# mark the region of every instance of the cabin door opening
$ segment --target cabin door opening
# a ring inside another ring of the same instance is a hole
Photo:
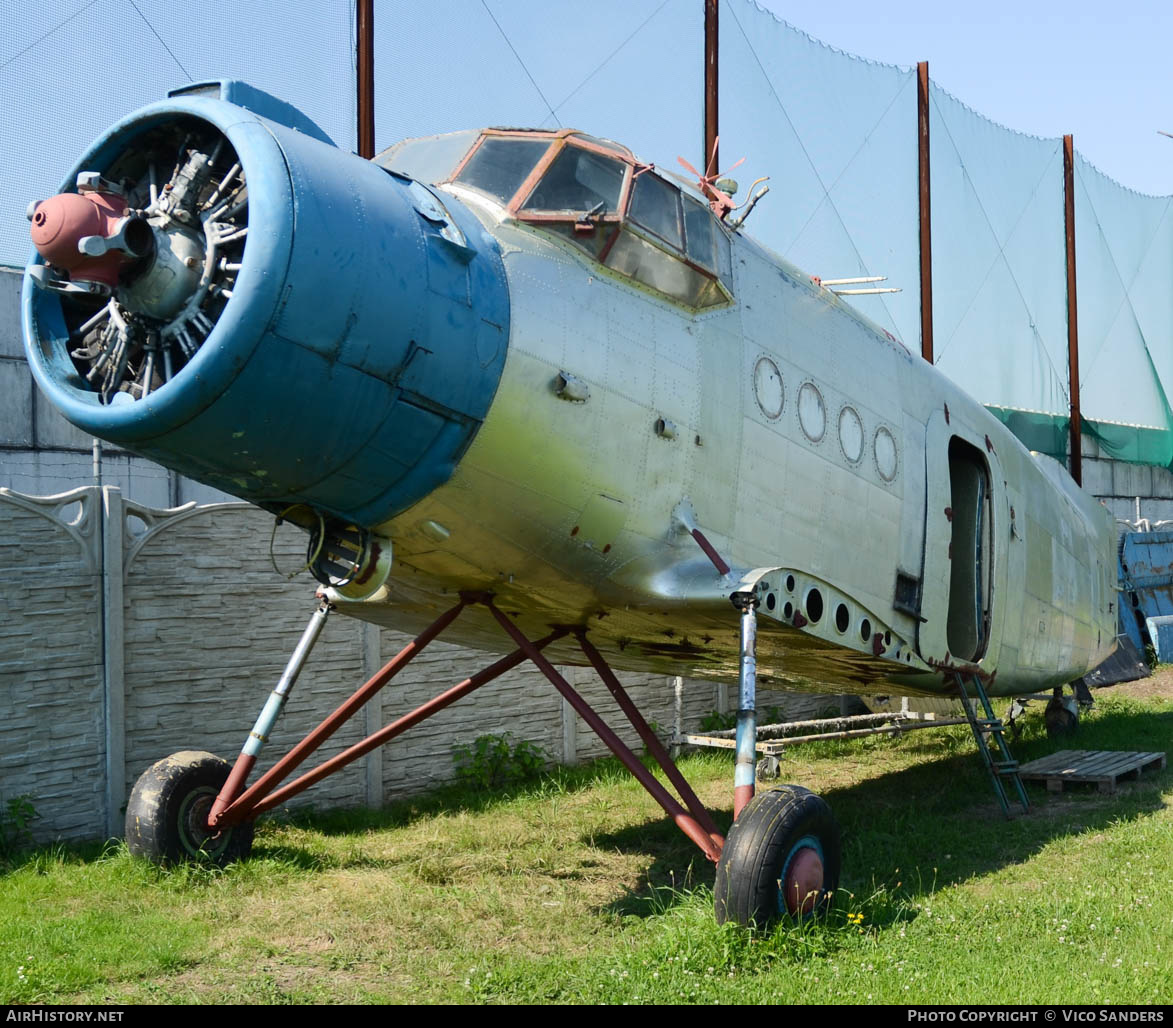
[[[977,663],[985,653],[989,639],[992,556],[991,495],[989,468],[980,450],[955,435],[950,439],[948,454],[951,518],[950,567],[946,631],[948,651],[955,659]]]

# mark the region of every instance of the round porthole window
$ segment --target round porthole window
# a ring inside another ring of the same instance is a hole
[[[782,375],[772,358],[763,356],[758,359],[753,374],[753,383],[756,402],[764,415],[774,421],[781,415],[784,405],[784,385]]]
[[[882,427],[876,431],[874,439],[874,453],[877,469],[882,479],[887,482],[893,481],[896,476],[898,460],[897,449],[895,439],[887,428]]]
[[[798,417],[803,433],[813,442],[819,442],[823,438],[826,428],[826,412],[824,400],[818,388],[811,382],[805,382],[800,389],[798,396]]]
[[[838,428],[840,445],[845,457],[852,463],[858,462],[861,458],[864,444],[864,433],[862,421],[857,411],[849,406],[845,406],[840,413]]]

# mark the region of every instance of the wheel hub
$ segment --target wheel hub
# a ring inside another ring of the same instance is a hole
[[[780,899],[787,912],[793,916],[802,916],[811,912],[822,894],[825,872],[823,859],[815,840],[806,837],[795,845],[785,865],[780,881]]]
[[[184,849],[193,856],[202,854],[213,857],[227,844],[227,837],[225,833],[211,829],[209,825],[209,817],[217,794],[213,789],[202,788],[195,791],[184,800],[179,811],[179,834]]]

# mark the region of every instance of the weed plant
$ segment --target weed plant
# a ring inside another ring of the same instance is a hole
[[[33,803],[32,797],[26,794],[9,798],[0,808],[0,861],[6,861],[23,849],[30,847],[33,841],[31,825],[39,816]]]
[[[507,733],[503,735],[484,735],[477,737],[471,745],[462,745],[455,748],[453,753],[457,782],[483,789],[498,788],[536,779],[549,763],[549,758],[542,748],[528,741],[516,741]]]

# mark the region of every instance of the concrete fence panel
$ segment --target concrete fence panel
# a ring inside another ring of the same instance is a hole
[[[0,802],[30,796],[40,816],[34,827],[38,838],[80,839],[102,835],[106,829],[106,698],[104,694],[101,493],[96,487],[86,487],[39,499],[0,488],[0,574],[3,580],[3,630],[0,634]]]
[[[305,561],[304,540],[291,534],[273,539],[273,516],[242,502],[158,510],[127,501],[121,511],[124,572],[125,764],[120,779],[124,803],[137,777],[153,762],[180,749],[203,749],[234,760],[314,609],[316,583],[306,574],[289,583],[273,567],[297,569]],[[363,625],[335,615],[311,657],[262,756],[262,768],[284,753],[352,692],[363,679]],[[361,763],[332,776],[305,796],[319,805],[355,805],[368,801],[365,772]],[[360,716],[339,730],[318,753],[329,757],[365,736],[365,722]]]

